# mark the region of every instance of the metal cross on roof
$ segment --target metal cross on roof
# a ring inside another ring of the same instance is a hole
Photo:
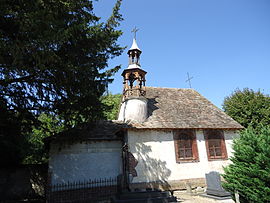
[[[133,30],[131,32],[135,33],[134,34],[134,39],[136,39],[136,33],[139,29],[136,28],[136,25]]]
[[[189,82],[189,86],[191,89],[191,79],[193,79],[193,77],[190,77],[188,71],[187,73],[187,77],[188,79],[184,82]]]

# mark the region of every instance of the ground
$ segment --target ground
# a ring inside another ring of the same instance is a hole
[[[173,195],[177,197],[178,202],[189,203],[233,203],[235,202],[231,199],[223,200],[217,200],[210,198],[203,197],[199,195],[201,193],[196,193],[190,194],[185,191],[175,191]]]

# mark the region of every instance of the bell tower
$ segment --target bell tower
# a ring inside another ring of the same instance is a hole
[[[147,72],[141,69],[140,62],[140,55],[142,52],[138,47],[137,42],[136,44],[136,40],[134,37],[133,42],[133,43],[130,49],[128,50],[129,64],[128,68],[124,70],[122,74],[124,87],[123,92],[124,98],[127,98],[131,96],[145,96],[146,93],[145,88],[145,76]]]
[[[134,36],[133,41],[131,48],[127,51],[129,62],[128,67],[122,72],[124,88],[123,86],[123,98],[119,115],[118,120],[126,121],[131,120],[137,122],[142,122],[146,120],[147,116],[147,100],[145,97],[146,93],[145,82],[145,76],[147,72],[141,69],[140,60],[140,56],[142,52],[139,48],[136,41],[136,33],[139,29],[134,28],[132,32],[134,32]]]

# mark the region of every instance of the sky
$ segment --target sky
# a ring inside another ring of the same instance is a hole
[[[109,68],[120,64],[122,68],[114,77],[114,82],[109,85],[109,91],[114,94],[121,93],[123,87],[121,74],[128,65],[127,50],[131,47],[133,35],[130,31],[136,26],[139,30],[137,34],[137,44],[142,51],[140,63],[143,70],[147,71],[146,80],[146,86],[180,88],[190,88],[187,79],[187,72],[192,78],[190,86],[221,109],[224,98],[237,89],[250,88],[254,90],[260,90],[266,94],[270,94],[270,0],[160,0],[123,0],[120,11],[124,19],[118,28],[124,32],[117,42],[122,46],[127,46],[122,55],[109,61]],[[94,13],[105,20],[110,16],[115,0],[100,0],[94,3]]]

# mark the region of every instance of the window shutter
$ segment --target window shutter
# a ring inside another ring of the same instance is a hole
[[[179,134],[178,136],[177,132],[173,132],[174,144],[175,150],[175,154],[176,162],[180,162],[180,160],[178,156],[179,152],[179,146],[178,148],[179,144]]]
[[[199,161],[199,157],[197,143],[196,134],[194,130],[193,132],[193,137],[192,146],[193,156],[194,160]]]
[[[227,159],[228,158],[227,153],[225,139],[223,132],[222,132],[221,147],[222,153],[222,157],[223,159]]]
[[[208,160],[208,161],[212,160],[210,158],[209,148],[208,137],[208,132],[206,131],[204,131],[204,135],[206,148]]]

